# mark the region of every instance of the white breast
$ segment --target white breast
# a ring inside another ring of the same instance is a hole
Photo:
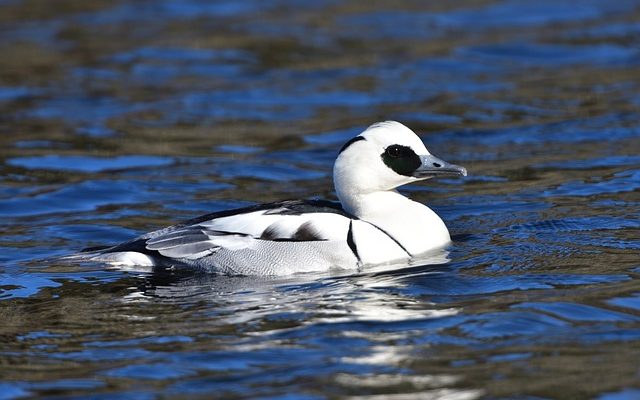
[[[367,222],[359,220],[354,220],[352,224],[352,235],[358,256],[363,264],[376,264],[408,259],[409,255],[403,248],[386,234],[378,228]]]
[[[379,192],[362,196],[358,204],[359,208],[357,212],[361,220],[369,222],[382,230],[398,242],[412,256],[416,256],[436,248],[445,246],[451,241],[447,227],[438,215],[430,209],[422,204],[411,200],[396,192]]]

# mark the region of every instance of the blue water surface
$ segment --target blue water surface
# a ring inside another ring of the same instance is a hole
[[[0,65],[0,307],[0,399],[39,398],[225,398],[322,399],[326,398],[423,399],[634,399],[640,397],[640,95],[640,1],[549,1],[368,2],[279,0],[274,2],[172,1],[69,2],[0,1],[3,55]],[[113,244],[204,213],[291,198],[334,198],[331,167],[341,145],[375,121],[396,118],[418,132],[432,153],[468,168],[468,178],[435,180],[401,188],[402,193],[433,208],[448,225],[453,240],[445,261],[288,277],[217,276],[186,271],[155,272],[59,262],[55,258],[87,247]]]

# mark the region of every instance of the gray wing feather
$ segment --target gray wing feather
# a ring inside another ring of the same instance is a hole
[[[168,248],[158,249],[159,253],[166,257],[177,258],[199,258],[205,255],[210,254],[216,251],[219,247],[210,242],[202,241],[200,242],[190,243]]]
[[[148,238],[147,243],[153,243],[186,236],[191,235],[203,235],[205,230],[200,227],[196,226],[189,226],[191,227],[186,227],[164,233],[160,233],[152,237]]]
[[[209,236],[205,232],[203,228],[194,225],[194,226],[183,227],[183,228],[169,232],[159,234],[159,235],[147,239],[146,244],[148,249],[153,250],[177,246],[183,244],[201,241],[205,240],[209,240]]]
[[[196,226],[192,226],[152,238],[147,241],[145,247],[149,250],[154,250],[167,257],[178,258],[189,258],[209,254],[215,251],[220,247],[211,242],[211,232]]]
[[[209,236],[202,234],[186,234],[184,235],[175,237],[167,238],[161,237],[147,241],[146,248],[150,250],[162,250],[175,247],[187,245],[193,243],[201,242],[209,240]]]

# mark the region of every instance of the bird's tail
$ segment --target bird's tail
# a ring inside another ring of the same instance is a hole
[[[65,264],[95,263],[104,265],[122,270],[142,272],[150,272],[156,265],[155,260],[147,255],[132,251],[112,251],[115,247],[104,246],[86,248],[77,253],[57,257],[48,259],[47,261]]]
[[[52,262],[56,262],[68,264],[78,263],[85,262],[100,262],[99,258],[106,253],[104,252],[112,247],[110,246],[97,246],[86,248],[77,253],[70,254],[48,258],[47,261]]]

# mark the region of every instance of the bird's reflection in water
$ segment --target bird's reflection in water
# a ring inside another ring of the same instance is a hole
[[[319,359],[336,369],[335,379],[338,384],[363,389],[378,390],[382,387],[410,386],[414,398],[446,398],[475,399],[483,395],[481,390],[456,388],[462,376],[445,373],[407,373],[406,365],[420,346],[430,347],[428,343],[417,344],[429,339],[424,335],[431,332],[435,335],[450,324],[444,322],[459,313],[459,309],[439,306],[418,296],[404,294],[413,281],[456,273],[448,262],[447,253],[443,251],[415,261],[413,265],[386,265],[355,272],[341,271],[331,276],[308,274],[283,278],[224,276],[178,272],[155,273],[144,276],[138,285],[123,301],[171,304],[186,308],[198,306],[204,324],[213,324],[220,336],[212,335],[209,340],[215,340],[220,348],[227,349],[240,357],[256,357],[263,352],[282,351],[292,353],[301,349],[317,352]],[[380,368],[390,372],[381,375],[365,373],[372,368]],[[227,332],[235,332],[231,337]]]
[[[284,278],[280,277],[227,276],[181,271],[163,271],[142,275],[138,287],[122,300],[126,302],[157,301],[183,305],[206,302],[210,311],[220,324],[238,324],[267,318],[275,318],[299,321],[292,327],[313,324],[333,323],[405,321],[446,316],[456,314],[457,310],[452,308],[442,309],[418,298],[404,295],[398,291],[413,279],[430,275],[447,273],[447,252],[442,250],[416,260],[411,264],[375,266],[355,272],[340,270],[329,276],[325,274],[302,274]]]

